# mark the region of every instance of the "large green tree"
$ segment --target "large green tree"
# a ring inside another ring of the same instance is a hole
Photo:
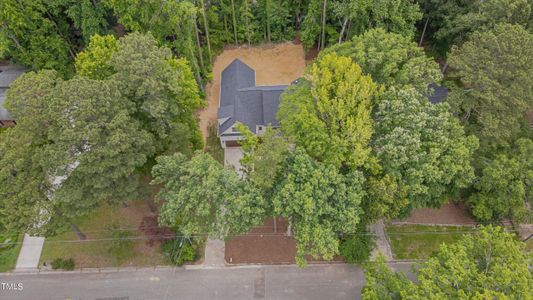
[[[478,144],[475,136],[466,136],[463,128],[458,121],[450,112],[447,104],[433,104],[422,94],[411,88],[400,89],[392,88],[381,98],[375,114],[376,132],[373,148],[384,173],[398,180],[398,186],[406,188],[411,207],[436,207],[448,201],[447,196],[452,195],[461,188],[467,187],[474,177],[473,167],[471,165],[472,154],[477,148]]]
[[[201,147],[202,141],[194,112],[205,104],[200,96],[200,92],[187,59],[176,59],[168,47],[160,47],[154,37],[149,34],[132,33],[118,40],[111,36],[93,36],[87,49],[79,54],[76,60],[76,68],[80,75],[88,78],[113,80],[123,96],[135,104],[131,114],[140,121],[144,128],[154,135],[158,153],[179,151],[190,154]]]
[[[156,38],[158,42],[172,49],[177,56],[185,58],[188,60],[199,85],[207,75],[210,67],[203,65],[204,53],[197,43],[198,19],[200,8],[195,6],[191,1],[164,1],[136,0],[134,5],[128,0],[105,0],[106,6],[113,10],[117,17],[119,22],[130,32],[135,32],[150,33]]]
[[[504,232],[500,227],[481,227],[478,233],[471,235],[467,235],[457,242],[449,245],[443,244],[440,249],[418,268],[415,272],[416,279],[415,284],[400,273],[395,273],[387,268],[383,261],[368,266],[365,273],[366,281],[362,298],[366,300],[411,299],[531,299],[531,286],[533,286],[533,276],[529,269],[528,257],[524,250],[524,243],[517,241],[512,234]]]
[[[370,163],[370,154],[371,150],[369,143],[372,133],[372,110],[375,99],[380,93],[380,89],[369,76],[363,75],[361,68],[349,58],[330,54],[323,57],[310,67],[302,81],[282,95],[278,115],[282,131],[289,137],[294,138],[296,144],[303,146],[311,156],[324,162],[333,164],[338,167],[343,166],[353,169]]]
[[[10,213],[15,217],[7,219],[6,227],[15,227],[20,230],[32,230],[46,234],[63,224],[88,213],[102,203],[119,204],[134,198],[138,187],[137,169],[144,165],[154,149],[150,134],[141,128],[140,123],[129,115],[134,105],[122,97],[113,81],[92,80],[80,77],[65,81],[56,80],[57,74],[46,72],[24,75],[12,85],[7,94],[6,106],[17,118],[18,125],[8,132],[7,138],[22,141],[11,144],[2,144],[1,163],[7,172],[2,176],[3,188],[2,206],[14,208]],[[29,193],[32,197],[23,202],[29,205],[17,206],[16,202]],[[18,215],[22,220],[11,223]]]
[[[420,5],[424,10],[431,31],[439,49],[444,53],[453,45],[460,44],[467,40],[473,32],[491,30],[498,24],[505,23],[520,25],[525,27],[531,22],[532,10],[532,3],[528,0],[420,0]]]
[[[533,76],[533,35],[520,26],[516,25],[503,24],[497,26],[494,30],[474,33],[470,40],[461,47],[455,47],[449,56],[449,61],[452,72],[451,76],[457,77],[459,81],[459,87],[454,88],[449,101],[454,110],[467,125],[468,129],[480,138],[482,146],[481,150],[491,151],[500,147],[509,147],[519,136],[532,134],[526,122],[525,112],[533,106]]]
[[[47,191],[51,186],[50,182],[45,180],[47,171],[42,166],[43,155],[42,150],[43,146],[49,143],[46,129],[49,121],[45,114],[50,97],[55,87],[61,80],[56,71],[43,71],[38,73],[30,72],[25,74],[12,84],[5,104],[13,117],[17,119],[17,126],[8,129],[0,135],[0,184],[0,221],[4,228],[16,230],[25,230],[39,219],[39,207],[46,203]]]
[[[305,266],[307,255],[317,258],[329,260],[339,253],[339,234],[354,232],[363,212],[360,206],[361,200],[365,194],[363,190],[364,177],[361,172],[355,171],[345,175],[340,174],[337,169],[331,165],[317,162],[307,154],[304,150],[297,147],[286,159],[280,178],[275,185],[272,199],[275,213],[286,218],[289,223],[289,232],[293,230],[297,246],[296,261],[298,265]]]
[[[472,213],[479,219],[484,221],[497,220],[501,218],[509,218],[515,221],[523,221],[526,213],[526,203],[533,204],[533,155],[533,140],[522,138],[517,141],[515,146],[510,153],[504,154],[500,154],[493,160],[482,170],[482,174],[477,180],[475,185],[476,193],[469,197],[469,201],[473,207]]]
[[[241,180],[233,170],[225,168],[206,153],[198,153],[190,159],[179,152],[173,155],[157,157],[157,162],[152,171],[154,179],[153,183],[163,185],[157,197],[165,202],[161,208],[159,220],[160,224],[174,227],[187,236],[206,236],[223,238],[233,233],[245,233],[252,227],[261,223],[264,216],[264,200],[259,190],[247,182]]]
[[[91,38],[87,48],[76,56],[75,65],[77,75],[93,79],[106,79],[116,72],[111,64],[111,58],[118,48],[118,41],[114,36],[110,35],[101,36],[99,35],[93,35]]]
[[[331,53],[349,57],[362,68],[363,72],[371,75],[373,80],[386,86],[390,86],[394,85],[398,86],[411,85],[424,92],[427,88],[428,84],[441,81],[442,77],[438,64],[431,58],[426,56],[423,48],[419,47],[409,38],[399,34],[386,32],[384,29],[379,28],[370,30],[358,36],[355,36],[351,41],[339,44],[329,48],[322,52],[321,56]]]
[[[69,65],[75,54],[67,35],[67,31],[63,26],[59,26],[54,19],[45,1],[39,0],[5,0],[0,2],[0,49],[4,50],[3,56],[10,59],[15,62],[29,67],[35,70],[46,68],[57,70],[63,74],[67,74],[71,72]]]

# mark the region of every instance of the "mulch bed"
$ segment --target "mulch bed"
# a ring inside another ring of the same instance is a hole
[[[477,223],[470,215],[467,208],[464,204],[460,204],[449,202],[438,209],[426,208],[415,209],[408,218],[400,220],[395,220],[391,223],[396,224],[406,223],[413,224],[443,225],[476,225]]]
[[[276,231],[274,228],[274,222],[273,218],[267,218],[262,226],[255,227],[246,235],[236,236],[226,241],[225,248],[225,259],[227,263],[232,264],[295,264],[296,246],[294,238],[286,235],[287,227],[287,222],[282,218],[277,218]],[[335,257],[333,261],[342,261],[341,257]],[[317,261],[309,257],[307,261]]]

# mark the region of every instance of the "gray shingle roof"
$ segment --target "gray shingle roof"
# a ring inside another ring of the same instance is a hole
[[[448,89],[435,83],[431,83],[430,85],[429,83],[430,93],[432,93],[428,97],[429,101],[434,104],[440,103],[444,101],[448,96],[449,91],[448,90]]]
[[[0,70],[0,120],[13,120],[8,111],[4,108],[4,104],[7,90],[12,82],[16,80],[20,76],[24,73],[23,69],[17,66],[11,65],[3,66]]]
[[[255,71],[237,59],[235,60],[222,72],[220,106],[217,115],[218,119],[230,118],[219,125],[219,134],[221,134],[233,126],[237,121],[247,125],[252,132],[256,133],[256,125],[267,125],[280,126],[275,116],[277,112],[281,93],[288,87],[285,85],[263,86],[255,86]],[[253,74],[253,80],[251,80],[251,74]]]
[[[221,78],[220,97],[220,107],[233,104],[236,94],[238,89],[246,88],[255,86],[255,71],[247,65],[238,59],[236,59],[223,70]]]
[[[5,97],[5,93],[6,89],[2,88],[0,88],[0,120],[12,120],[12,118],[9,113],[4,107]]]

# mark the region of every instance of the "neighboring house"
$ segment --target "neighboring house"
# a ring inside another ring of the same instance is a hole
[[[245,125],[255,134],[260,135],[263,133],[267,126],[279,127],[279,123],[276,119],[276,115],[280,100],[280,96],[288,85],[256,86],[255,75],[255,71],[247,65],[238,59],[236,59],[223,70],[221,77],[219,107],[217,115],[218,123],[218,134],[223,148],[240,146],[238,141],[244,139],[235,127],[236,123],[239,122]]]
[[[24,70],[20,67],[13,65],[8,65],[4,66],[0,66],[0,127],[6,127],[15,125],[17,123],[14,119],[5,108],[4,105],[5,100],[7,91],[12,82],[16,80],[20,76],[24,73]]]
[[[429,88],[434,92],[429,96],[428,97],[429,101],[433,104],[437,104],[442,102],[447,98],[449,93],[448,89],[435,83],[431,83],[430,85],[429,83]]]

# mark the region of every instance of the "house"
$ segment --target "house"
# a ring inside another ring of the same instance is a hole
[[[18,66],[12,65],[7,65],[3,66],[0,66],[0,127],[6,127],[15,125],[17,123],[14,119],[5,108],[4,105],[5,100],[7,91],[12,82],[16,80],[20,76],[24,73],[24,69]]]
[[[442,86],[435,83],[431,83],[428,87],[434,92],[432,94],[428,96],[429,101],[433,104],[437,104],[442,102],[447,98],[449,93],[448,89]]]
[[[236,123],[239,122],[245,125],[254,133],[258,135],[262,134],[268,125],[275,127],[279,127],[279,123],[276,119],[276,115],[280,100],[280,96],[287,87],[287,85],[256,86],[256,75],[254,70],[237,58],[223,70],[221,77],[219,106],[217,115],[218,125],[218,135],[223,148],[240,146],[238,141],[244,139],[235,127]]]

